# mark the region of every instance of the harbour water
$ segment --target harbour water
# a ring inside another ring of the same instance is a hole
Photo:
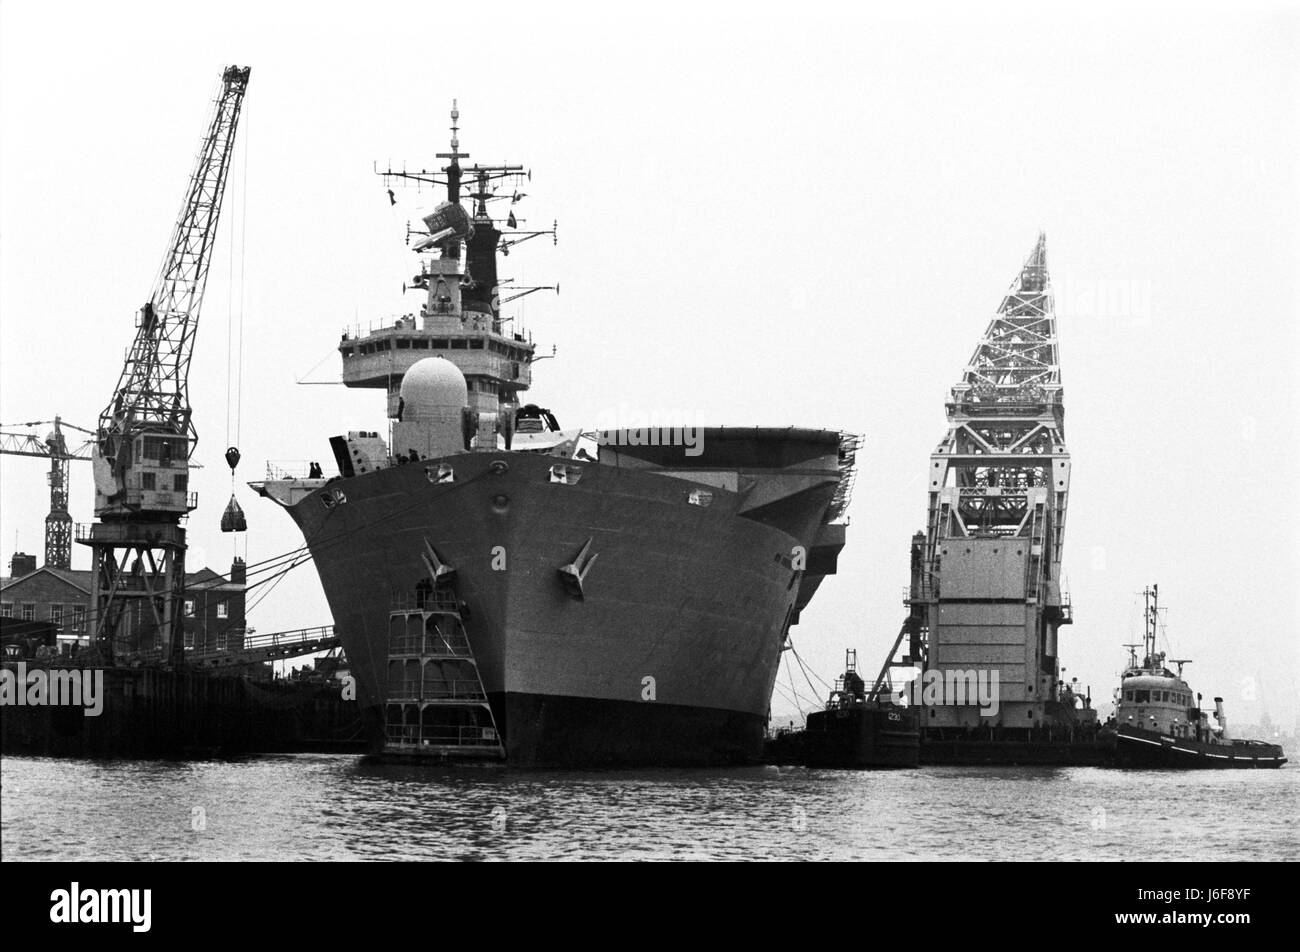
[[[445,770],[372,764],[354,755],[290,755],[231,761],[87,761],[7,757],[0,760],[0,852],[5,860],[562,860],[741,859],[764,860],[1300,860],[1300,771],[1289,765],[1279,770],[1186,772],[1059,768],[929,768],[891,772],[844,772],[768,767],[686,771],[528,772],[489,768]]]

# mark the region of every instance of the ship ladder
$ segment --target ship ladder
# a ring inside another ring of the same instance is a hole
[[[385,754],[426,758],[441,761],[489,761],[505,759],[505,751],[455,595],[447,587],[423,588],[414,601],[392,607],[389,619],[387,684],[385,709]]]

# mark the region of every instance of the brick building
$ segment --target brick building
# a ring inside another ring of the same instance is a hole
[[[92,635],[91,602],[92,574],[91,570],[65,570],[44,566],[37,569],[35,555],[15,553],[10,563],[10,576],[0,577],[0,616],[25,621],[48,622],[59,627],[58,640],[62,643],[78,642],[87,646]],[[206,568],[187,574],[184,613],[184,644],[187,649],[199,647],[209,650],[235,650],[242,647],[245,631],[246,567],[243,559],[233,560],[228,577]]]

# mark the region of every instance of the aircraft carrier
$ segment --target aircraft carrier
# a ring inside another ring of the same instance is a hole
[[[437,171],[384,170],[385,184],[445,188],[445,200],[426,215],[411,247],[420,263],[410,285],[424,294],[420,312],[345,332],[338,344],[346,386],[386,390],[388,421],[329,439],[336,473],[312,463],[304,473],[272,468],[255,490],[281,505],[301,529],[327,596],[368,723],[372,751],[394,757],[502,761],[514,764],[633,765],[742,763],[760,760],[773,685],[788,633],[826,575],[835,574],[860,439],[827,429],[656,426],[605,430],[561,426],[552,411],[520,399],[531,386],[536,344],[502,318],[502,304],[531,291],[498,278],[498,257],[520,242],[556,232],[521,228],[513,210],[530,175],[521,166],[469,164],[458,144],[458,113],[453,106],[451,147]]]

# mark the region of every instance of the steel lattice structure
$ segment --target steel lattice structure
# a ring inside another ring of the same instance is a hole
[[[1061,589],[1061,565],[1071,463],[1064,436],[1064,413],[1054,306],[1047,266],[1045,235],[1041,236],[989,324],[947,405],[948,431],[931,456],[927,531],[916,542],[908,601],[913,609],[911,658],[928,670],[998,668],[1007,724],[1034,727],[1057,688],[1056,629],[1070,621],[1068,601]],[[948,705],[934,713],[929,725],[971,724],[970,712]]]
[[[73,531],[73,521],[68,510],[69,480],[69,463],[73,460],[90,460],[92,441],[87,441],[74,449],[69,449],[62,428],[68,427],[94,437],[94,432],[64,422],[57,415],[53,421],[42,421],[19,424],[28,427],[52,424],[53,430],[43,439],[37,433],[0,432],[0,453],[51,459],[50,470],[47,476],[50,488],[50,509],[45,521],[45,541],[44,566],[65,570],[71,568],[71,547]]]
[[[122,441],[145,429],[186,436],[186,459],[192,452],[197,438],[188,397],[188,373],[235,134],[250,69],[231,66],[224,71],[213,114],[196,160],[195,168],[149,302],[140,311],[135,338],[128,353],[113,399],[99,416],[105,457],[114,458]]]
[[[188,371],[240,113],[251,70],[232,66],[223,71],[219,90],[186,194],[149,302],[141,309],[137,329],[114,396],[101,415],[93,461],[96,490],[96,522],[87,534],[78,526],[77,541],[92,546],[94,558],[94,626],[96,645],[106,662],[179,661],[182,655],[182,612],[185,588],[185,531],[179,521],[198,504],[188,485],[189,461],[197,440],[188,393]]]
[[[937,531],[950,535],[989,534],[1026,536],[1038,527],[1049,533],[1050,562],[1059,565],[1065,519],[1069,459],[1064,440],[1064,418],[1054,308],[1046,262],[1045,235],[1041,237],[990,322],[946,408],[950,429],[931,456],[931,539]],[[1038,495],[1049,525],[1035,527],[1029,520],[1035,515],[1030,497]],[[1031,494],[1030,489],[1051,489],[1043,494]]]

